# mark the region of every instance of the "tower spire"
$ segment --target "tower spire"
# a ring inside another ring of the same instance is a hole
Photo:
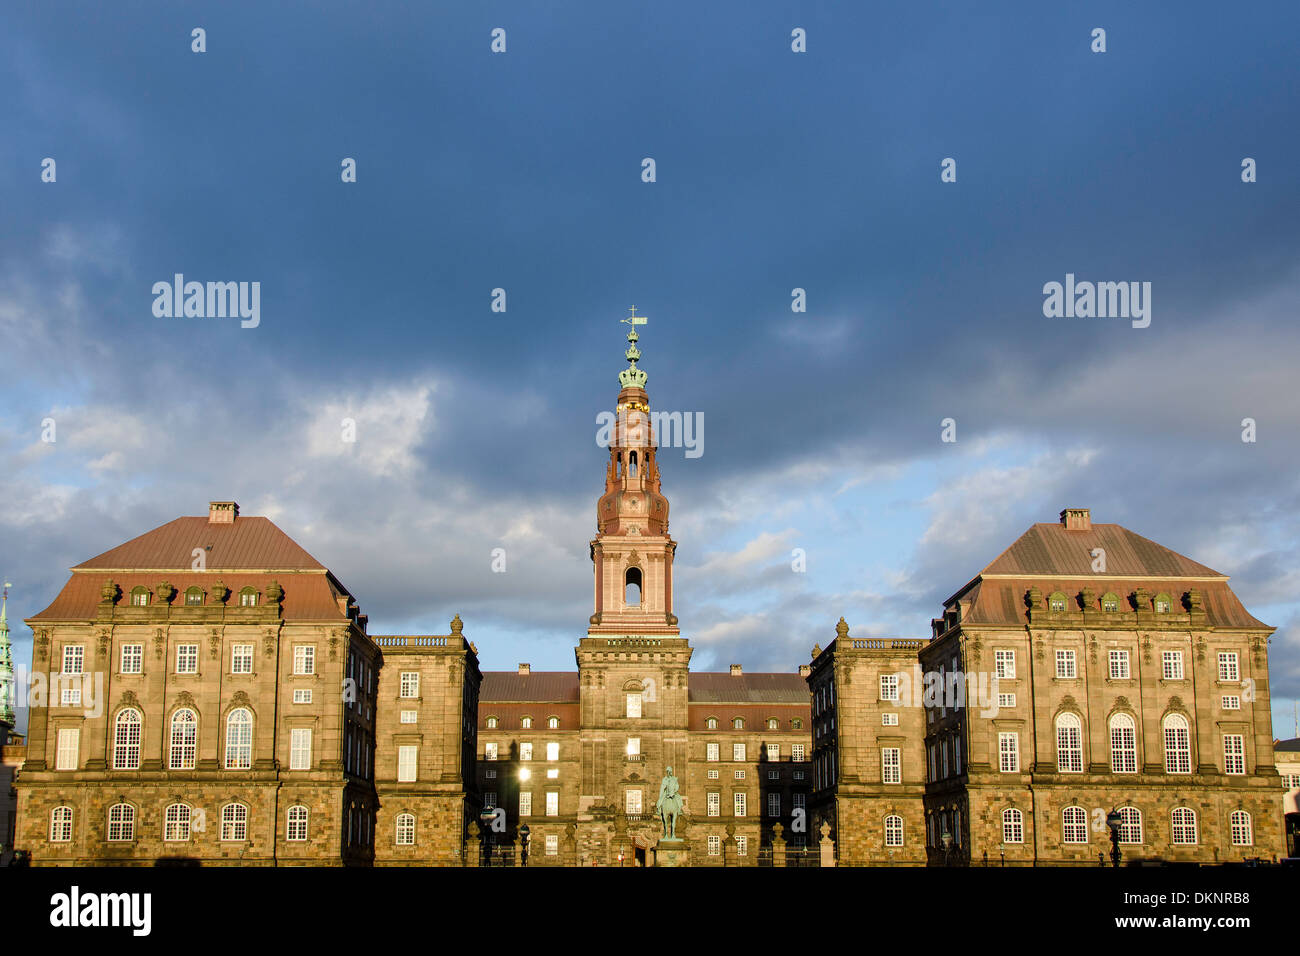
[[[638,368],[636,364],[641,355],[636,343],[640,340],[635,326],[647,324],[647,317],[636,315],[636,306],[629,308],[630,316],[619,321],[632,327],[627,336],[629,346],[624,355],[629,363],[629,368],[620,372],[619,380],[622,387],[644,388],[647,378],[645,371]]]
[[[8,625],[7,620],[7,591],[11,584],[5,580],[2,598],[0,596],[0,722],[12,729],[15,725],[15,685]],[[4,738],[5,734],[0,734],[0,741]]]

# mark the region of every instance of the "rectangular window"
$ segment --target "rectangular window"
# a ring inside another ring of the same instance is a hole
[[[706,761],[713,762],[719,761],[719,743],[706,743]]]
[[[125,644],[121,646],[120,661],[120,674],[142,674],[143,644]]]
[[[1015,679],[1016,674],[1014,650],[995,650],[995,673],[998,679]]]
[[[199,645],[195,643],[177,644],[176,653],[176,674],[198,674]]]
[[[880,688],[880,701],[897,702],[899,699],[899,676],[896,674],[881,674],[879,678]]]
[[[1109,653],[1109,677],[1113,680],[1126,680],[1130,678],[1130,663],[1128,650],[1119,650],[1111,649]]]
[[[545,838],[545,856],[558,856],[558,834],[548,834]]]
[[[483,805],[485,810],[490,810],[495,809],[497,805],[496,792],[488,790],[490,791],[484,791],[483,798]]]
[[[737,792],[733,795],[734,817],[742,817],[746,816],[747,796],[745,792]]]
[[[710,834],[707,838],[707,854],[710,856],[719,856],[721,853],[721,840],[719,836]]]
[[[998,702],[999,708],[1013,708],[1017,706],[1016,693],[999,693],[998,698]]]
[[[559,760],[559,742],[548,742],[546,745],[546,760],[549,762],[554,762]]]
[[[791,744],[791,759],[795,762],[803,762],[805,759],[805,744]]]
[[[1239,695],[1226,695],[1222,697],[1221,705],[1224,710],[1239,710],[1241,707],[1241,700]]]
[[[403,698],[417,698],[419,695],[419,678],[420,676],[418,672],[402,672],[400,679],[400,696]]]
[[[519,816],[532,816],[532,791],[521,791],[519,795]]]
[[[780,750],[779,744],[774,743],[770,743],[765,746],[766,752],[766,756],[769,761],[779,761],[780,757],[779,749]]]
[[[1018,732],[1002,732],[998,734],[999,748],[999,772],[1019,772],[1018,737]]]
[[[897,748],[882,748],[882,782],[888,784],[901,783],[901,750]]]
[[[1240,681],[1238,657],[1237,652],[1220,652],[1218,656],[1219,681],[1224,682],[1235,683]]]
[[[60,682],[60,704],[66,706],[79,706],[82,701],[82,681],[81,676],[84,672],[84,645],[65,645],[63,649],[63,664]]]
[[[252,674],[253,668],[254,644],[238,644],[231,647],[231,674]]]
[[[1077,677],[1076,666],[1076,652],[1071,649],[1057,649],[1056,654],[1056,677],[1063,679],[1073,679]]]
[[[745,779],[746,771],[742,769],[734,770],[734,779]]]
[[[767,810],[768,816],[775,817],[779,817],[781,813],[781,795],[778,793],[769,793],[767,796]]]
[[[311,745],[312,731],[308,729],[293,728],[291,732],[290,770],[306,770],[311,768]]]
[[[84,645],[65,645],[63,649],[63,655],[62,674],[80,674],[84,672]]]
[[[1183,658],[1182,651],[1174,651],[1163,651],[1162,656],[1162,677],[1166,680],[1184,680]]]
[[[402,710],[400,713],[400,723],[405,724],[415,724],[417,721],[418,712],[414,710]]]
[[[629,718],[640,718],[642,715],[642,698],[640,692],[636,693],[630,693],[626,695],[626,716]]]
[[[484,746],[484,757],[486,761],[496,761],[498,758],[498,744],[495,742],[487,742]]]
[[[707,775],[708,779],[719,779],[719,771],[716,769],[711,769],[707,771]]]
[[[533,744],[530,742],[520,742],[520,761],[531,761],[533,758]]]
[[[311,675],[315,673],[314,667],[315,659],[315,645],[296,645],[294,649],[294,675]]]
[[[748,854],[748,837],[745,835],[737,835],[736,839],[737,845],[737,855],[741,857],[746,857]]]
[[[629,815],[640,815],[642,812],[642,791],[639,789],[629,789],[625,791],[625,812]]]
[[[1225,734],[1224,739],[1224,774],[1241,775],[1246,773],[1245,761],[1244,736],[1237,734]]]
[[[548,791],[546,794],[546,816],[559,816],[559,795],[558,791]]]
[[[79,728],[65,729],[58,730],[57,740],[56,763],[56,770],[77,770],[79,763]]]
[[[887,712],[882,714],[882,726],[898,726],[899,722],[899,714]]]
[[[639,756],[641,752],[640,743],[640,738],[634,737],[627,738],[626,751],[628,756]]]
[[[720,816],[720,794],[717,792],[710,792],[706,795],[707,815],[710,817],[716,817]]]
[[[746,760],[746,745],[743,743],[733,743],[733,761],[742,762]]]
[[[417,761],[418,747],[413,745],[403,745],[398,747],[398,782],[415,782],[417,775]]]
[[[308,688],[300,688],[293,691],[293,704],[308,704],[312,703],[313,697],[312,689]]]

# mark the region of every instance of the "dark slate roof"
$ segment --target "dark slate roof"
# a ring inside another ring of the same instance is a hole
[[[579,701],[578,672],[545,672],[539,671],[524,675],[513,672],[484,672],[479,697],[481,701],[546,702],[555,701]]]
[[[1300,752],[1300,738],[1293,738],[1279,741],[1274,744],[1274,749],[1275,753],[1293,753]]]
[[[1040,523],[1034,525],[982,571],[983,575],[1051,575],[1092,577],[1092,551],[1098,547],[1105,550],[1107,574],[1121,576],[1166,577],[1176,578],[1225,577],[1225,575],[1116,524],[1092,524],[1090,530],[1067,530],[1061,523]]]
[[[691,673],[688,679],[688,700],[692,703],[716,702],[735,703],[780,703],[808,705],[810,692],[805,678],[796,673],[762,673],[735,675],[728,673]]]

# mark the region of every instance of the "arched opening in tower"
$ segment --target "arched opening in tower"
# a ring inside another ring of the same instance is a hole
[[[626,572],[625,579],[625,604],[630,607],[641,605],[642,587],[642,579],[641,570],[636,567],[629,567]]]

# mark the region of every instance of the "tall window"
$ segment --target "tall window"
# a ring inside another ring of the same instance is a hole
[[[142,672],[143,650],[143,644],[123,644],[120,651],[120,673],[125,674],[138,674]]]
[[[1130,676],[1129,650],[1109,650],[1109,677],[1113,680],[1128,680]]]
[[[716,835],[709,835],[707,838],[707,854],[710,856],[719,856],[721,853],[721,838]]]
[[[237,708],[229,713],[226,720],[226,734],[225,765],[226,769],[251,769],[251,761],[253,716],[247,708]]]
[[[175,803],[168,806],[165,811],[164,832],[164,840],[168,842],[182,842],[190,840],[191,830],[191,808],[183,803]]]
[[[733,743],[733,761],[738,762],[742,762],[746,760],[746,745],[743,743]]]
[[[199,645],[195,643],[177,644],[176,653],[176,674],[198,674]]]
[[[720,794],[715,791],[708,793],[706,797],[707,813],[708,817],[716,817],[720,816]]]
[[[995,650],[995,674],[998,679],[1015,679],[1016,673],[1014,650]]]
[[[642,791],[639,789],[629,789],[625,791],[625,812],[629,815],[640,815],[642,812]]]
[[[81,705],[82,687],[81,676],[84,672],[84,645],[65,645],[63,649],[62,667],[60,684],[61,688],[60,704],[66,706],[77,706]]]
[[[118,713],[115,723],[113,768],[117,770],[136,770],[140,768],[142,718],[140,712],[133,708],[126,708]]]
[[[254,644],[238,644],[232,646],[231,674],[252,674],[253,668]]]
[[[315,673],[314,667],[315,661],[315,645],[296,645],[294,649],[294,675],[311,675]]]
[[[519,816],[524,817],[532,815],[532,791],[521,791],[519,795]]]
[[[1224,773],[1234,775],[1242,775],[1246,773],[1245,762],[1244,735],[1236,734],[1226,734],[1223,739],[1224,743]]]
[[[767,796],[767,814],[771,817],[779,817],[781,813],[781,794],[770,791]]]
[[[880,700],[892,702],[897,702],[899,698],[899,675],[895,674],[881,674],[879,678],[880,686]]]
[[[416,745],[400,745],[398,749],[398,782],[414,782],[417,777],[417,757],[418,749]]]
[[[1192,809],[1184,807],[1172,809],[1171,816],[1172,843],[1176,845],[1193,845],[1197,843],[1197,831],[1196,814]]]
[[[184,770],[194,769],[196,760],[197,728],[197,717],[192,709],[179,709],[172,716],[170,731],[169,769]]]
[[[998,736],[999,748],[999,772],[1019,772],[1018,741],[1018,732],[1000,732]]]
[[[1165,718],[1163,726],[1164,733],[1166,773],[1186,774],[1191,772],[1191,763],[1189,725],[1185,717],[1179,714],[1170,714]]]
[[[307,807],[300,805],[296,805],[288,808],[286,816],[286,842],[305,842],[308,837],[308,828],[309,812]]]
[[[742,834],[736,836],[737,852],[737,856],[744,857],[748,856],[748,837]]]
[[[73,811],[71,807],[65,806],[55,807],[51,812],[50,837],[50,842],[70,842],[72,838]]]
[[[499,753],[499,745],[495,742],[485,742],[484,747],[484,757],[485,761],[497,761]]]
[[[546,760],[549,762],[554,762],[559,760],[559,742],[548,742],[546,745]]]
[[[203,604],[203,592],[201,588],[195,586],[187,589],[185,593],[185,600],[184,602],[186,606],[199,606]]]
[[[400,696],[403,698],[417,698],[419,695],[419,672],[402,672],[400,679]]]
[[[791,760],[795,762],[802,762],[805,758],[805,744],[791,744]]]
[[[902,847],[904,843],[903,834],[904,836],[903,820],[901,816],[895,815],[890,815],[885,818],[884,826],[885,836],[885,846],[890,847]]]
[[[626,716],[629,718],[640,718],[642,714],[642,698],[640,692],[635,692],[626,694]]]
[[[1120,807],[1118,811],[1121,821],[1118,831],[1118,840],[1120,844],[1139,845],[1143,843],[1142,820],[1140,811],[1133,807]]]
[[[636,567],[629,567],[626,572],[625,579],[625,604],[629,607],[639,607],[642,602],[642,577],[641,570]]]
[[[79,765],[79,728],[63,728],[58,731],[56,757],[56,770],[77,770]]]
[[[1063,679],[1073,679],[1077,676],[1076,661],[1076,652],[1071,649],[1057,649],[1056,654],[1056,677]]]
[[[255,589],[248,587],[240,591],[240,606],[247,607],[253,607],[257,605],[257,593]]]
[[[747,796],[745,792],[736,792],[733,796],[734,817],[742,817],[746,816],[747,806]]]
[[[548,791],[546,794],[545,809],[546,811],[545,816],[559,816],[559,795],[558,791]]]
[[[108,830],[107,839],[111,842],[120,842],[134,840],[135,809],[131,804],[119,803],[110,807],[108,818]]]
[[[1082,730],[1080,718],[1074,714],[1066,713],[1059,716],[1056,721],[1058,772],[1083,772]]]
[[[1218,664],[1219,680],[1223,682],[1238,682],[1240,678],[1238,656],[1236,652],[1220,652],[1218,656]]]
[[[1019,809],[1009,808],[1004,810],[1002,815],[1003,829],[1003,842],[1010,844],[1020,844],[1024,842],[1023,815]]]
[[[715,742],[706,743],[706,761],[711,762],[716,762],[720,760],[719,748],[719,744]]]
[[[221,812],[221,841],[243,841],[247,839],[248,808],[244,805],[237,803],[224,805]]]
[[[1181,651],[1162,651],[1162,678],[1166,680],[1180,680],[1184,679],[1183,656]]]
[[[312,730],[304,728],[292,728],[291,733],[291,743],[290,770],[309,770],[311,766]]]
[[[519,759],[522,761],[532,761],[533,757],[533,746],[532,742],[521,742],[519,746]]]
[[[1064,843],[1071,844],[1086,844],[1088,840],[1087,811],[1081,806],[1070,806],[1063,809],[1062,826],[1062,838]]]
[[[1230,815],[1230,823],[1232,846],[1253,846],[1253,833],[1252,822],[1250,814],[1243,810],[1237,810]]]
[[[1134,720],[1130,715],[1121,713],[1113,716],[1110,721],[1110,738],[1112,771],[1118,773],[1137,773],[1136,733]]]
[[[780,758],[780,745],[777,743],[767,743],[765,747],[766,756],[768,761],[777,762]]]
[[[148,590],[142,587],[135,587],[131,593],[131,604],[134,606],[148,606],[150,594]]]
[[[901,748],[882,748],[882,782],[888,784],[901,783]]]
[[[415,818],[413,814],[403,813],[396,816],[395,827],[395,844],[401,846],[410,846],[415,844]]]
[[[639,756],[641,752],[640,737],[628,737],[626,743],[626,754],[629,756]]]

